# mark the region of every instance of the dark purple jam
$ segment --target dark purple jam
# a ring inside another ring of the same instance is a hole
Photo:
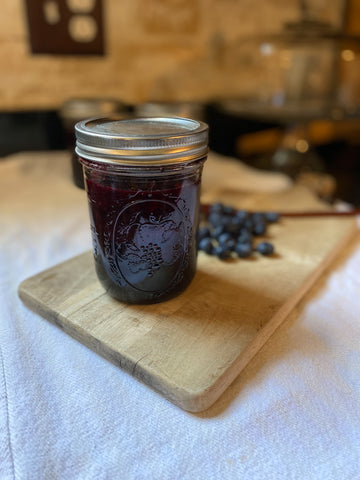
[[[106,167],[95,169],[85,168],[86,176],[86,186],[89,202],[91,226],[96,271],[100,281],[110,295],[121,301],[134,304],[154,303],[170,299],[183,291],[190,283],[195,273],[197,254],[196,236],[199,217],[199,195],[202,161],[194,165],[178,169],[176,173],[141,176],[106,173]]]

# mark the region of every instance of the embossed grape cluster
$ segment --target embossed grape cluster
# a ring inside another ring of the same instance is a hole
[[[148,268],[148,276],[152,276],[155,271],[160,268],[163,261],[161,253],[161,248],[156,244],[150,243],[147,245],[141,245],[142,255],[143,260]]]
[[[255,252],[265,255],[271,255],[275,252],[273,244],[267,241],[259,241],[259,237],[265,236],[267,231],[267,227],[269,223],[277,222],[279,218],[279,214],[275,212],[258,212],[252,213],[245,210],[238,210],[230,206],[219,203],[215,203],[209,206],[207,217],[205,222],[200,227],[198,233],[198,249],[210,255],[214,255],[221,259],[227,259],[233,257],[246,258],[251,256]]]

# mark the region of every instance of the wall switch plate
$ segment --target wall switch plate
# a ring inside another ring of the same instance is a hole
[[[32,53],[41,54],[69,54],[100,55],[104,55],[103,3],[102,0],[26,0],[26,7],[29,30],[29,37]]]

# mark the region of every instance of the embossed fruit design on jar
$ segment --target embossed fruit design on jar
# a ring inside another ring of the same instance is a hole
[[[83,121],[76,125],[77,146],[76,150],[83,167],[85,183],[88,197],[95,264],[98,278],[109,294],[121,301],[135,304],[161,302],[180,294],[190,283],[196,271],[197,250],[196,237],[199,219],[201,174],[207,151],[208,127],[205,123],[178,117],[153,117],[122,120],[108,118]]]

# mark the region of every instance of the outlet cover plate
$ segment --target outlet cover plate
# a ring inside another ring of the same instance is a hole
[[[81,10],[72,8],[72,2],[65,0],[26,0],[26,9],[28,22],[31,53],[38,54],[104,55],[103,0],[94,0],[88,3],[91,7]]]

